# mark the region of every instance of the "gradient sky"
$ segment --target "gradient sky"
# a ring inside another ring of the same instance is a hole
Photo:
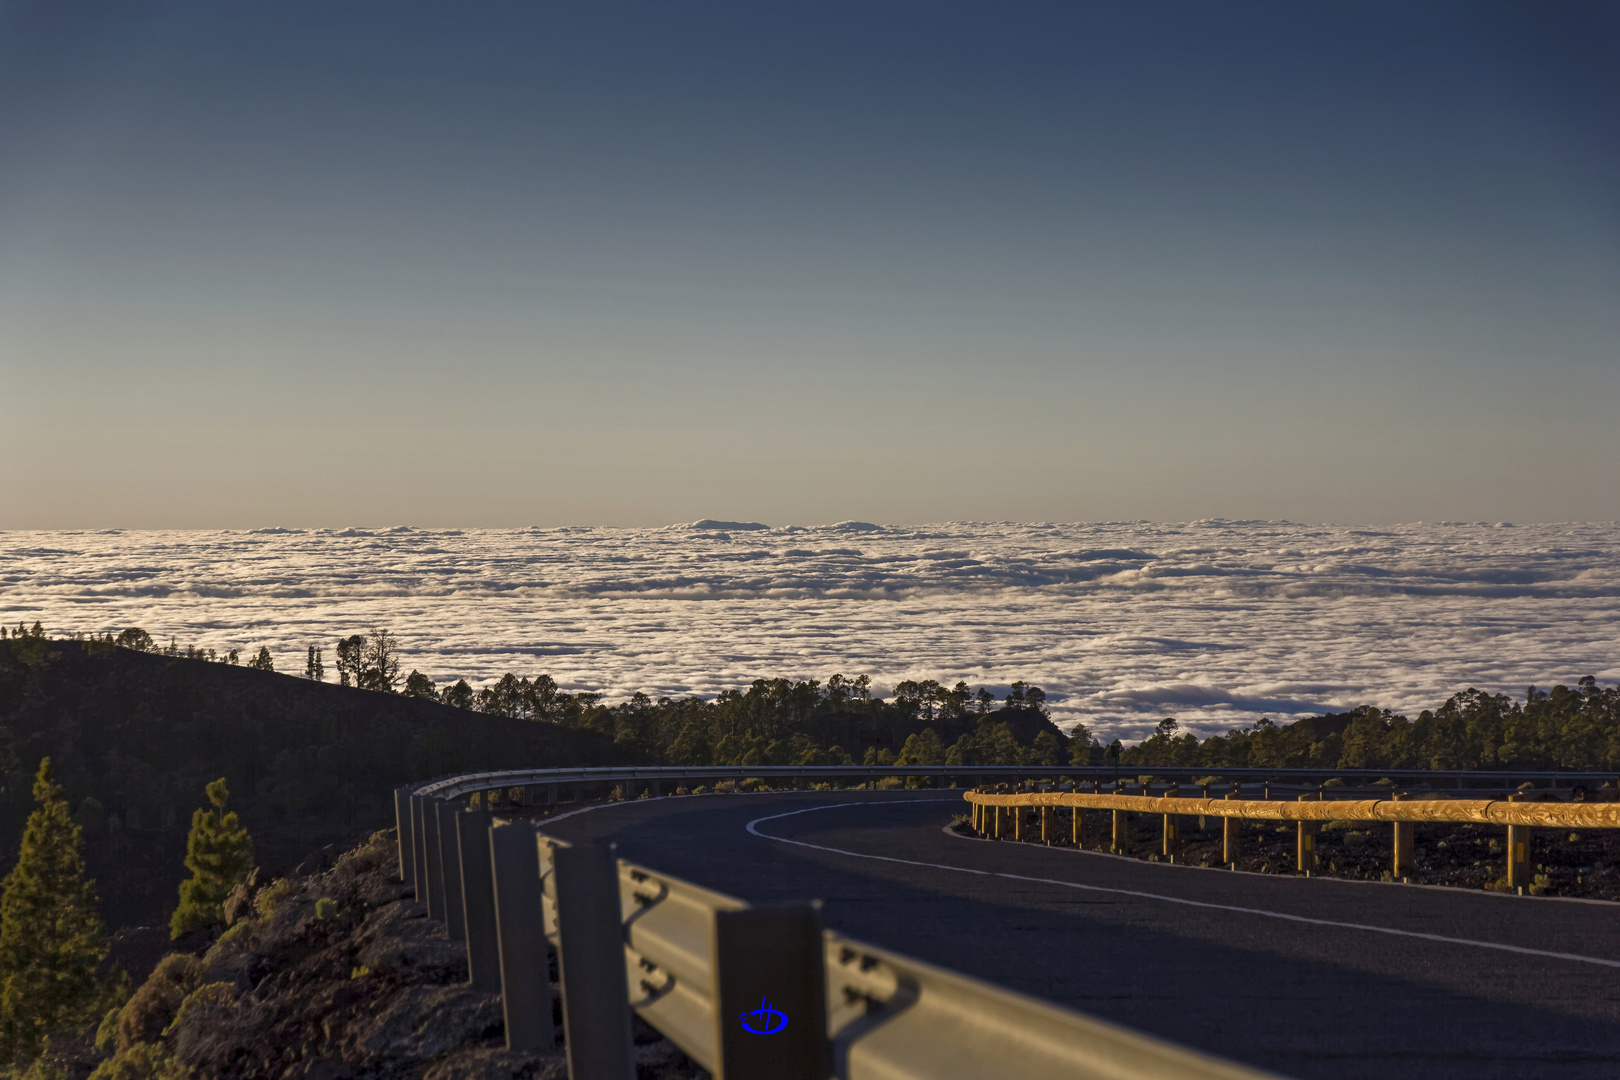
[[[39,2],[0,5],[0,528],[647,524],[711,517],[773,522],[1249,518],[1352,521],[1620,519],[1620,4],[644,3]]]

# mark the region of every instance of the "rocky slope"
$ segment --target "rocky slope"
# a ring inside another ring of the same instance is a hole
[[[524,1054],[505,1050],[500,998],[467,988],[465,946],[448,938],[395,878],[395,835],[389,829],[314,872],[237,890],[226,910],[233,924],[200,955],[177,953],[165,958],[122,1008],[109,1014],[97,1034],[98,1051],[67,1064],[66,1075],[85,1075],[88,1057],[100,1057],[93,1080],[304,1078],[308,1080],[537,1080],[567,1077],[561,1049]],[[639,1080],[676,1080],[704,1075],[656,1032],[638,1029]]]

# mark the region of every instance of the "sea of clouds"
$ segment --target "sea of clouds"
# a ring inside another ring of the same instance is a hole
[[[761,678],[868,674],[883,692],[907,677],[1004,688],[1018,678],[1043,686],[1059,723],[1082,720],[1101,736],[1140,737],[1166,715],[1205,733],[1368,703],[1414,714],[1467,686],[1514,693],[1591,674],[1608,683],[1620,677],[1620,527],[1613,523],[1523,525],[1448,523],[1372,528],[1226,521],[1078,524],[952,523],[915,527],[849,522],[809,528],[707,521],[653,529],[118,531],[0,532],[0,620],[43,623],[53,634],[145,628],[162,643],[271,651],[279,671],[303,672],[306,645],[331,646],[339,637],[381,626],[399,635],[406,663],[439,681],[548,673],[567,689],[602,691],[611,702],[633,694],[710,696]]]

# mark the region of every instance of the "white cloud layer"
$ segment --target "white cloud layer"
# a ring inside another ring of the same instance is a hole
[[[340,636],[384,625],[399,635],[411,666],[439,680],[548,672],[567,688],[601,690],[613,701],[634,693],[711,695],[763,676],[869,675],[884,689],[907,677],[1003,686],[1019,678],[1044,686],[1059,722],[1082,719],[1100,734],[1136,738],[1168,714],[1203,732],[1369,703],[1414,713],[1469,685],[1509,693],[1588,675],[1620,679],[1620,527],[1612,523],[1514,526],[1454,523],[1358,528],[1267,522],[1052,524],[966,523],[887,528],[856,521],[811,528],[708,521],[659,529],[150,531],[0,533],[0,620],[42,622],[54,633],[115,631],[138,624],[158,638],[224,649],[270,647],[280,671],[302,671],[306,645],[329,646]]]

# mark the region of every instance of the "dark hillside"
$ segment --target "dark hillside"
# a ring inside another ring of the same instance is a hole
[[[261,865],[282,873],[313,849],[353,839],[392,822],[392,789],[400,784],[457,771],[497,767],[625,763],[637,753],[591,730],[485,715],[425,700],[334,685],[226,664],[139,652],[99,642],[24,638],[0,641],[0,866],[10,866],[23,822],[31,809],[30,781],[41,757],[50,756],[86,836],[86,858],[101,893],[103,914],[112,925],[156,922],[175,899],[191,812],[204,803],[203,785],[222,775],[230,779],[231,801],[255,838]]]

